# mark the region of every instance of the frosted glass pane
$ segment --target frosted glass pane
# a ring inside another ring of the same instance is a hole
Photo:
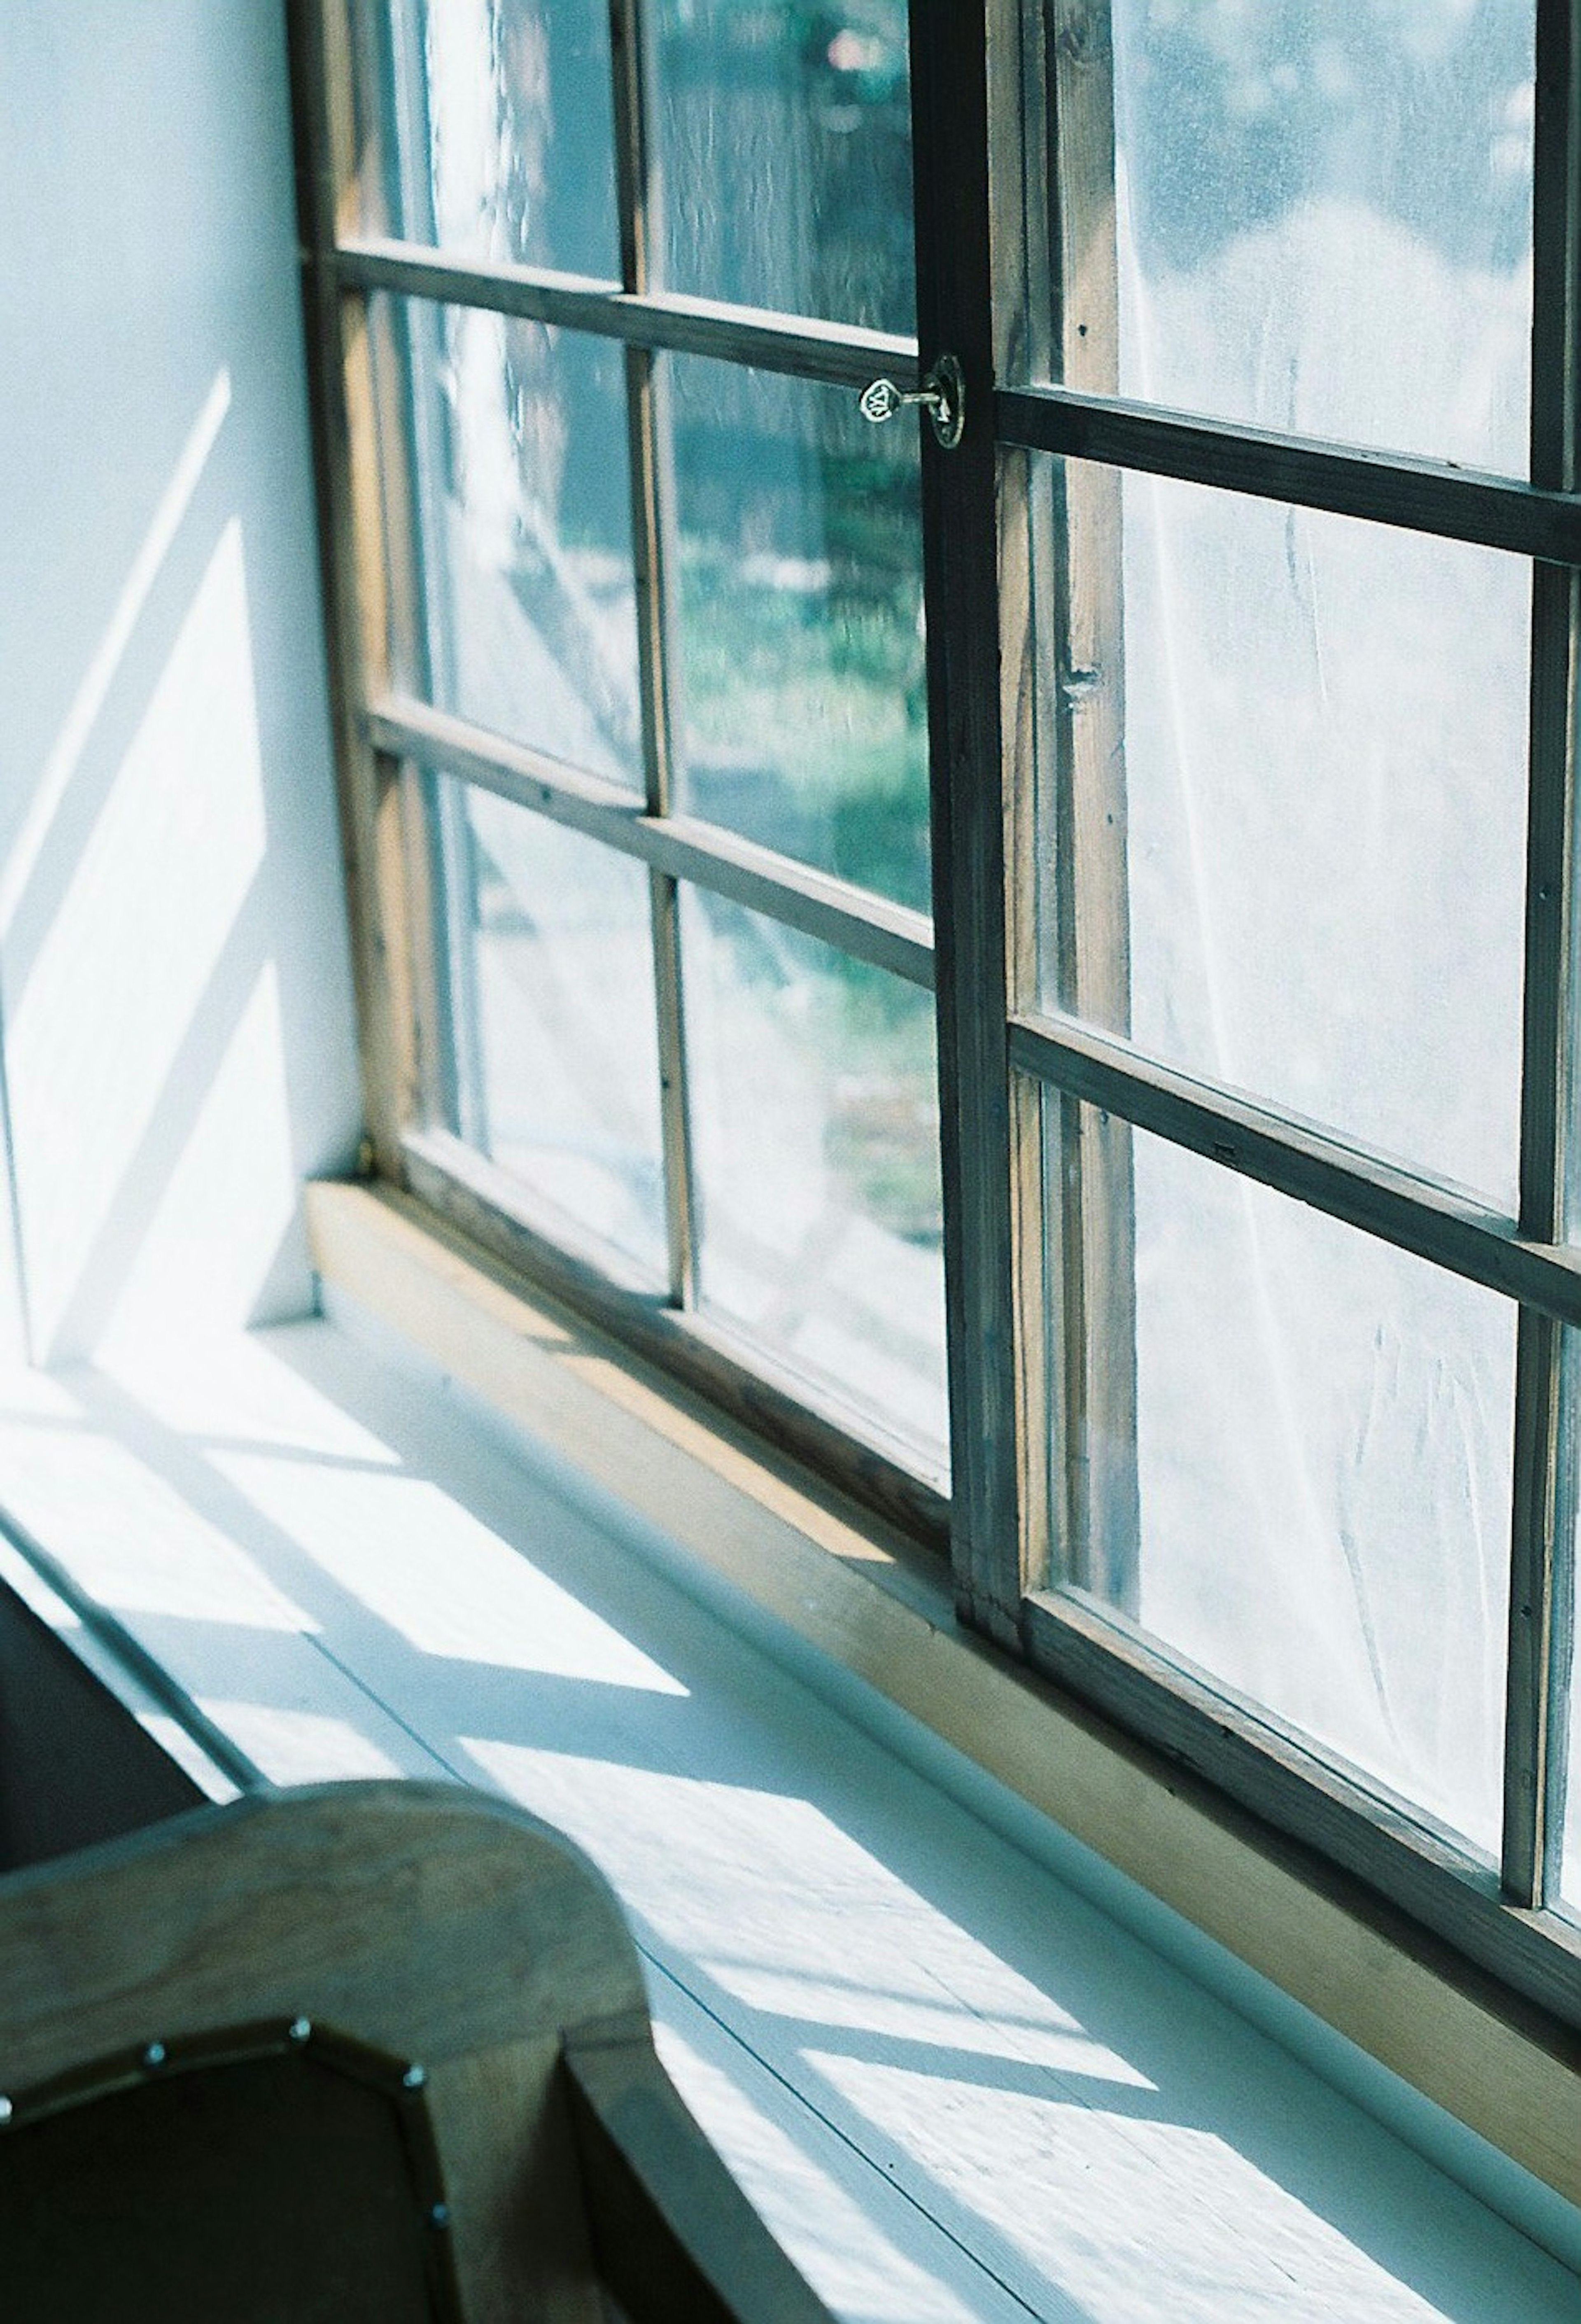
[[[564,1215],[633,1259],[657,1286],[666,1271],[655,1001],[647,875],[635,862],[492,795],[442,779],[438,786],[450,943],[450,996],[456,1105],[453,1127]]]
[[[1567,1904],[1581,1914],[1581,1653],[1572,1652],[1569,1675],[1569,1737],[1566,1816],[1561,1865],[1560,1893]],[[1581,1391],[1581,1333],[1571,1330],[1565,1334],[1565,1393],[1573,1406]],[[1573,1636],[1575,1614],[1580,1609],[1574,1601],[1578,1585],[1573,1576],[1571,1614]],[[1581,1492],[1581,1482],[1572,1488]]]
[[[1077,878],[1104,879],[1097,856],[1123,854],[1128,1010],[1120,977],[1090,1008],[1154,1055],[1314,1119],[1514,1211],[1518,1165],[1530,567],[1503,554],[1144,476],[1123,481],[1123,651],[1105,679],[1123,687],[1123,708],[1094,688],[1075,717],[1123,719],[1124,747],[1095,779],[1106,788],[1079,826]],[[1052,807],[1040,829],[1044,1000],[1058,1003],[1072,973],[1059,963]],[[1046,803],[1057,794],[1056,742],[1044,733],[1039,788]],[[1108,479],[1071,464],[1072,492]]]
[[[666,214],[664,257],[671,287],[720,300],[910,334],[915,328],[906,0],[843,0],[840,7],[811,6],[802,0],[656,0],[657,124]]]
[[[932,1001],[926,993],[760,917],[684,888],[683,957],[703,1306],[740,1328],[783,1365],[919,1446],[934,1465],[942,1463],[946,1432],[939,1139]]]
[[[400,631],[406,593],[393,592],[392,662],[404,683],[445,708],[589,770],[640,788],[642,770],[622,353],[609,343],[479,311],[395,301],[407,347],[418,542],[417,654]],[[404,447],[390,447],[391,473]]]
[[[1561,1896],[1573,1909],[1581,1913],[1581,1686],[1573,1669],[1571,1678],[1570,1717],[1566,1824],[1562,1861]]]
[[[383,186],[363,189],[364,223],[391,226],[406,239],[438,245],[455,256],[537,264],[613,280],[620,276],[607,0],[359,0],[359,101],[377,112],[386,163]]]
[[[1144,1632],[1494,1854],[1499,1845],[1516,1315],[1512,1305],[1144,1133],[1134,1134],[1136,1434],[1141,1537],[1130,1606]],[[1126,1445],[1089,1445],[1092,1460],[1130,1458]],[[1098,1327],[1126,1333],[1130,1319],[1117,1315]],[[1052,1196],[1058,1197],[1057,1154],[1050,1152]]]
[[[1523,473],[1527,456],[1535,8],[1522,0],[1113,0],[1122,393],[1264,426]]]
[[[690,811],[924,910],[929,904],[927,750],[918,465],[915,430],[871,428],[847,391],[713,363],[676,359],[671,374],[681,567],[682,803]]]

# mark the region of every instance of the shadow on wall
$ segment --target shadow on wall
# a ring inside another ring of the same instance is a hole
[[[116,1332],[188,1320],[221,1325],[306,1312],[313,1294],[297,1193],[304,1174],[345,1167],[359,1128],[352,1009],[336,837],[295,260],[285,63],[278,14],[163,0],[144,11],[91,5],[58,22],[13,14],[0,32],[4,213],[22,225],[0,263],[3,304],[30,321],[0,372],[0,416],[14,462],[14,524],[0,549],[0,627],[8,638],[0,944],[12,1198],[12,1342],[44,1362],[87,1352]]]

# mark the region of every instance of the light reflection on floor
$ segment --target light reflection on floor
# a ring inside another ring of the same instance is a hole
[[[665,2051],[704,2122],[839,2314],[879,2324],[1042,2317],[1056,2324],[1246,2324],[1345,2316],[1411,2323],[1529,2324],[1576,2312],[1576,2282],[1284,2056],[735,1638],[427,1388],[384,1375],[331,1327],[308,1323],[200,1356],[167,1348],[39,1387],[0,1381],[0,1459],[35,1534],[127,1621],[271,1781],[394,1771],[485,1781],[569,1830],[616,1881],[646,1954]]]

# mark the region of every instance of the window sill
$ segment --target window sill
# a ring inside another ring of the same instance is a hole
[[[1505,2011],[1491,1990],[1378,1908],[1261,1835],[955,1626],[946,1577],[923,1554],[800,1480],[694,1399],[554,1303],[503,1284],[487,1261],[392,1191],[324,1183],[308,1192],[313,1253],[331,1310],[340,1300],[418,1351],[498,1419],[529,1434],[568,1471],[648,1524],[676,1578],[927,1775],[1221,1997],[1571,2264],[1581,2263],[1581,2223],[1544,2190],[1581,2204],[1581,2070],[1573,2042],[1530,2013]]]

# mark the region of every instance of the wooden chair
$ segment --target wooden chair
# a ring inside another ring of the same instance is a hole
[[[207,1809],[0,1881],[0,2270],[6,2315],[33,2324],[404,2324],[434,2318],[512,2324],[828,2324],[828,2315],[768,2236],[683,2106],[655,2056],[637,1953],[611,1890],[565,1840],[505,1803],[460,1788],[397,1783],[328,1786]]]

